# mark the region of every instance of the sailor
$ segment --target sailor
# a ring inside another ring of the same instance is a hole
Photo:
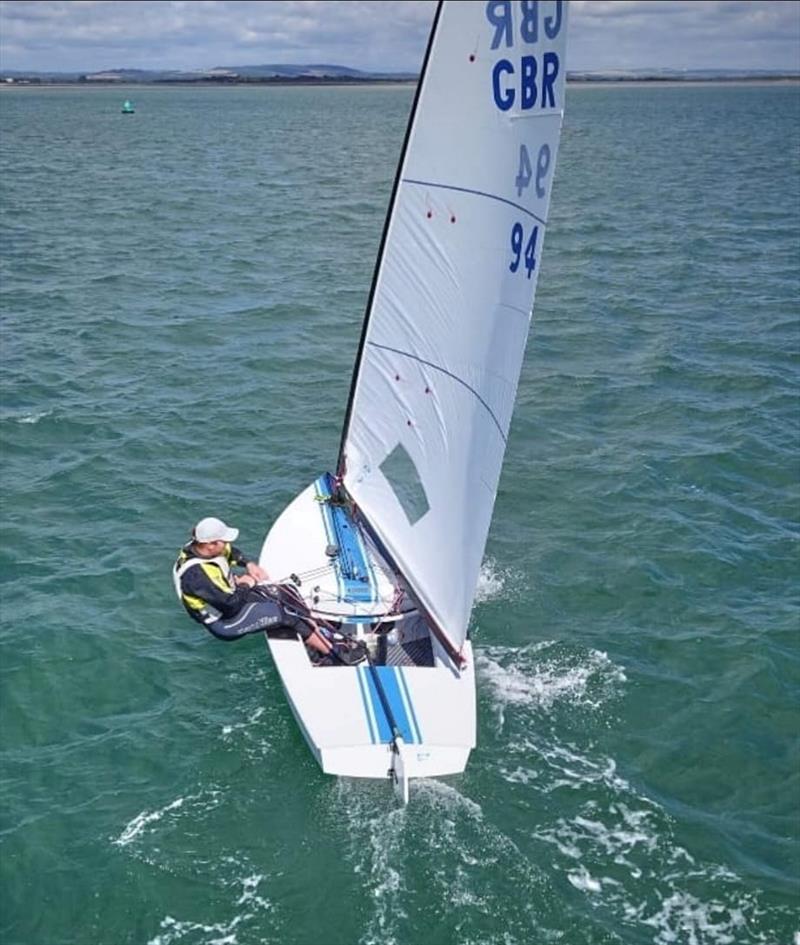
[[[348,647],[335,647],[322,633],[308,613],[302,613],[302,600],[295,612],[283,605],[279,586],[261,584],[269,579],[267,573],[232,544],[240,533],[217,518],[204,518],[193,528],[192,539],[181,549],[173,569],[173,578],[177,596],[190,616],[203,625],[216,637],[223,640],[235,640],[250,634],[281,627],[296,630],[306,645],[325,662],[354,662]],[[235,574],[232,567],[243,567],[247,573]]]

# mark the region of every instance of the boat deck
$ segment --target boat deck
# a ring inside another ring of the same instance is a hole
[[[433,667],[435,663],[433,649],[430,638],[413,640],[403,643],[390,643],[384,638],[378,639],[372,659],[376,665],[401,666]]]
[[[432,643],[430,637],[420,638],[402,642],[390,643],[385,635],[378,634],[375,640],[369,641],[370,654],[371,662],[375,665],[413,667],[426,667],[431,668],[435,666],[435,660]],[[267,635],[270,639],[279,640],[289,640],[298,639],[296,631],[290,628],[278,627],[267,631]]]

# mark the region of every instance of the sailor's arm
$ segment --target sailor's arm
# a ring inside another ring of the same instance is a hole
[[[230,561],[235,565],[244,567],[249,575],[254,578],[256,582],[269,580],[268,573],[255,562],[248,559],[241,550],[231,545],[230,552]]]
[[[199,598],[218,610],[225,617],[232,617],[243,607],[247,600],[248,586],[239,586],[232,592],[223,590],[210,579],[201,567],[191,567],[181,578],[181,586],[184,593],[190,596]]]
[[[268,581],[269,577],[268,573],[256,563],[251,561],[247,563],[246,567],[247,573],[258,581]]]

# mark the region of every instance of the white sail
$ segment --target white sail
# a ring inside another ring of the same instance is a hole
[[[567,2],[476,2],[445,0],[438,10],[379,258],[344,432],[339,470],[346,488],[425,609],[456,649],[463,645],[493,509],[535,296],[564,106]]]

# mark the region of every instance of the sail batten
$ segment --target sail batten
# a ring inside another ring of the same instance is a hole
[[[464,641],[496,495],[535,296],[564,106],[566,2],[480,3],[446,0],[439,6],[395,184],[361,340],[341,446],[339,472],[346,489],[430,617],[457,650]]]
[[[392,352],[401,356],[409,358],[438,372],[443,374],[462,385],[481,403],[491,417],[504,441],[508,438],[491,408],[483,399],[478,391],[471,387],[468,382],[443,366],[424,359],[412,352],[405,351],[375,342],[366,342],[370,346]]]
[[[520,204],[516,203],[496,194],[446,183],[411,179],[404,179],[403,183],[410,184],[414,184],[426,187],[437,188],[454,192],[471,194],[477,196],[484,197],[504,203],[535,219],[543,225],[547,224],[545,220]]]

